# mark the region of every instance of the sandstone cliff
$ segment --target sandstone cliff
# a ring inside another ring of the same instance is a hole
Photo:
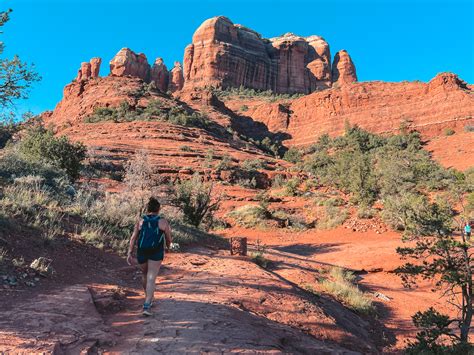
[[[233,24],[227,17],[219,16],[205,21],[195,32],[191,44],[186,47],[183,61],[184,69],[185,88],[212,86],[227,88],[241,86],[258,90],[271,90],[277,93],[308,93],[330,87],[332,82],[331,62],[329,44],[320,36],[301,37],[290,33],[271,39],[264,39],[260,34],[243,26]]]
[[[453,73],[441,73],[428,83],[414,82],[389,83],[383,82],[367,82],[351,84],[346,81],[344,85],[315,93],[293,100],[282,102],[243,102],[236,98],[230,99],[224,103],[232,110],[237,111],[244,104],[249,107],[245,114],[256,121],[264,123],[272,132],[282,132],[289,135],[289,139],[284,143],[290,145],[308,145],[314,143],[319,136],[325,133],[336,135],[343,133],[345,122],[358,125],[373,132],[396,132],[402,123],[419,130],[427,137],[431,137],[442,134],[445,127],[458,128],[461,132],[466,125],[472,125],[474,121],[474,92]],[[342,78],[348,78],[347,71],[342,71]]]

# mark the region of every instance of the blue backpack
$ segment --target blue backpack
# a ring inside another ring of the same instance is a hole
[[[140,232],[138,240],[138,249],[145,250],[155,250],[160,248],[163,241],[163,232],[159,228],[159,223],[160,217],[156,215],[143,215],[143,221]]]

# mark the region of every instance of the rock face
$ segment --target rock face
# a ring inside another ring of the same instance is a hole
[[[338,85],[343,85],[352,83],[357,82],[357,78],[356,71],[355,67],[349,55],[346,50],[342,50],[335,54],[333,65],[332,76],[333,82],[340,84]]]
[[[397,132],[402,122],[420,131],[427,137],[442,135],[445,128],[458,128],[462,131],[466,125],[472,125],[474,121],[474,91],[453,73],[442,73],[433,78],[429,83],[415,82],[388,83],[382,82],[368,82],[345,85],[314,93],[289,102],[282,110],[282,104],[260,102],[253,107],[249,107],[245,114],[256,121],[264,123],[273,132],[281,132],[287,134],[289,138],[284,144],[300,146],[311,145],[322,134],[338,135],[344,132],[345,122],[356,124],[369,131],[378,133]],[[224,102],[230,109],[237,111],[242,104],[238,100]],[[342,78],[350,78],[347,71],[340,70]]]
[[[130,76],[137,77],[149,83],[150,77],[150,66],[145,55],[142,53],[137,54],[131,50],[127,48],[122,48],[110,62],[110,74],[114,76]]]
[[[99,77],[99,74],[101,62],[101,58],[93,58],[88,62],[84,62],[82,63],[77,75],[76,80],[77,81],[87,80],[91,78],[95,78]]]
[[[216,86],[224,88],[241,86],[258,90],[271,90],[277,93],[308,93],[331,86],[331,65],[329,45],[323,38],[318,36],[302,37],[289,33],[282,36],[270,39],[264,39],[256,32],[240,25],[235,25],[227,17],[219,16],[205,21],[195,32],[191,44],[186,48],[184,58],[185,86],[190,87]]]
[[[151,69],[151,73],[150,78],[152,82],[154,82],[157,88],[162,91],[165,92],[167,91],[168,87],[169,74],[166,66],[164,63],[162,58],[157,58],[152,68]]]
[[[184,81],[183,70],[181,65],[179,62],[175,62],[174,65],[173,69],[170,71],[170,75],[168,91],[175,92],[182,89],[184,85]]]

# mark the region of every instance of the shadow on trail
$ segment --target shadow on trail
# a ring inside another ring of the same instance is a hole
[[[284,246],[273,246],[272,249],[284,252],[301,256],[312,256],[318,254],[329,253],[334,252],[339,250],[338,246],[342,244],[339,243],[323,243],[318,245],[302,244],[295,244]]]

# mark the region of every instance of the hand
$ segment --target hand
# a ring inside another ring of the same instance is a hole
[[[133,263],[133,258],[130,252],[127,256],[127,264],[131,266]]]

